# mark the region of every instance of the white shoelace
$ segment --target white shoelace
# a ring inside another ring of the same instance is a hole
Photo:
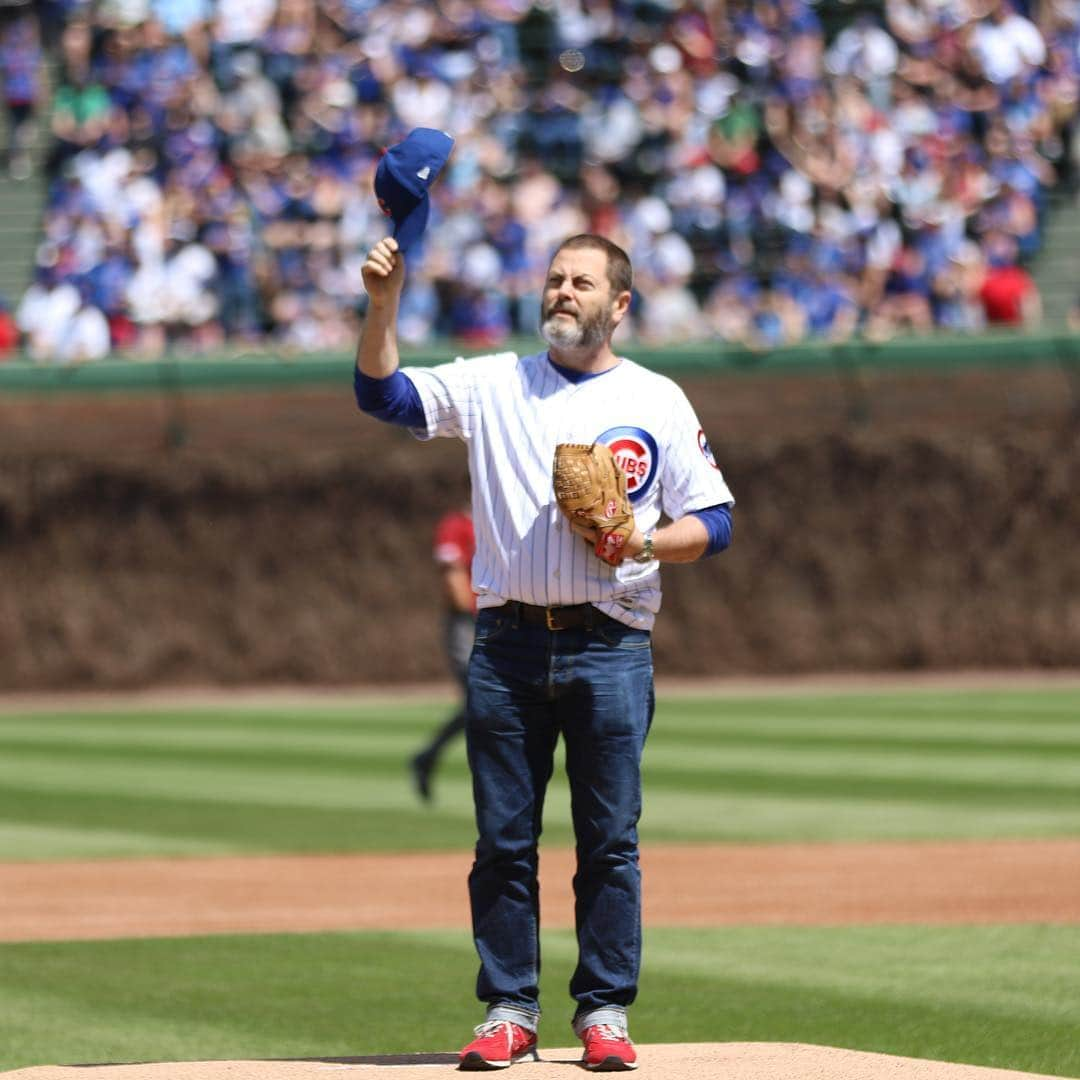
[[[512,1034],[509,1030],[510,1021],[500,1020],[490,1020],[482,1023],[474,1029],[474,1034],[479,1037],[482,1037],[499,1033],[502,1029],[506,1028],[506,1035],[512,1039]]]
[[[630,1042],[628,1034],[626,1030],[610,1024],[595,1025],[600,1037],[603,1041]]]

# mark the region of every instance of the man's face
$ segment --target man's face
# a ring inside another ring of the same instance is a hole
[[[605,252],[591,248],[576,248],[559,251],[550,265],[542,299],[540,333],[550,346],[565,349],[595,349],[607,341],[619,321],[616,316],[607,275],[607,257]]]

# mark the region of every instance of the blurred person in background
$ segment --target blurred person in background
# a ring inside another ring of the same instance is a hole
[[[1041,298],[1033,278],[1017,261],[1018,247],[1015,239],[1007,234],[998,232],[987,237],[987,268],[979,292],[987,323],[991,325],[1007,325],[1035,328],[1041,320],[1042,314]]]
[[[1069,309],[1067,316],[1067,327],[1074,333],[1080,333],[1080,294],[1073,301]]]
[[[35,273],[35,280],[24,294],[15,312],[16,324],[23,339],[25,350],[32,360],[46,361],[55,359],[64,328],[82,305],[78,287],[61,279],[60,273],[55,266],[39,265]]]
[[[97,145],[107,133],[107,122],[112,105],[108,92],[99,82],[93,80],[88,70],[80,69],[69,74],[53,96],[51,127],[53,146],[48,157],[46,169],[50,176],[55,176],[67,161],[82,151]]]
[[[17,355],[19,347],[19,330],[7,298],[0,293],[0,360],[9,360]]]
[[[77,364],[106,358],[111,353],[111,339],[109,323],[105,315],[93,302],[89,285],[80,287],[80,305],[59,332],[57,341],[51,359],[63,364]]]
[[[33,170],[32,148],[34,136],[34,127],[42,95],[41,75],[43,58],[38,38],[37,22],[31,14],[20,14],[0,25],[0,77],[3,83],[4,102],[7,114],[7,144],[4,150],[4,164],[12,179],[23,180],[29,178]]]
[[[467,670],[474,639],[476,611],[476,599],[471,582],[471,567],[475,549],[475,539],[470,508],[466,505],[444,515],[437,524],[434,533],[434,559],[439,568],[444,602],[443,643],[449,666],[459,687],[460,701],[454,713],[434,734],[427,744],[411,759],[410,766],[417,793],[426,803],[433,799],[432,781],[440,760],[448,745],[465,731],[467,716],[465,702]]]

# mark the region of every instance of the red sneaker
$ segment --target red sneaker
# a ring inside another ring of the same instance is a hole
[[[594,1071],[617,1071],[637,1069],[636,1053],[625,1029],[609,1024],[597,1024],[586,1028],[580,1035],[586,1049],[582,1061],[584,1068]]]
[[[460,1070],[480,1070],[504,1068],[535,1051],[537,1040],[536,1033],[509,1021],[494,1020],[486,1022],[475,1029],[476,1038],[461,1050],[459,1066]]]

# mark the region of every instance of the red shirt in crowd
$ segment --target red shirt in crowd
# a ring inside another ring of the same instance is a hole
[[[1035,288],[1034,282],[1028,273],[1018,266],[999,266],[989,268],[979,293],[988,323],[1021,324],[1024,320],[1024,300]]]
[[[7,359],[15,355],[19,342],[19,333],[14,319],[9,312],[0,312],[0,359]]]

